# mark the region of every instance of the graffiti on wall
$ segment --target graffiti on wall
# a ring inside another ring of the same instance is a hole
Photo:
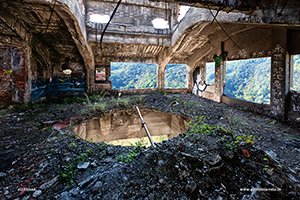
[[[295,111],[300,111],[300,94],[298,93],[294,93],[291,95],[292,105],[292,110]]]
[[[26,61],[25,54],[18,49],[19,48],[12,47],[5,45],[1,45],[0,48],[0,97],[2,102],[11,103],[12,101],[17,102],[23,102],[25,93],[25,81],[27,78],[27,73],[25,69],[26,65]]]
[[[202,85],[203,80],[202,79],[202,72],[200,68],[201,67],[198,67],[194,70],[193,75],[193,81],[194,85],[193,88],[192,93],[196,95],[200,95],[199,92],[201,92],[205,91],[205,90],[207,86],[204,82]]]
[[[76,77],[56,77],[54,78],[44,79],[40,79],[32,80],[32,91],[31,100],[35,100],[48,95],[60,95],[64,94],[83,93],[85,90],[85,83],[84,79]]]
[[[272,58],[271,81],[271,113],[274,115],[283,114],[284,112],[285,86],[285,67],[284,69],[285,63],[285,50],[286,49],[282,48],[278,43],[275,48],[272,51]]]

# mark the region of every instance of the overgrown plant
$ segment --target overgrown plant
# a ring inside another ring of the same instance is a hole
[[[68,182],[72,185],[74,182],[74,178],[76,175],[78,171],[78,170],[75,164],[73,163],[68,163],[68,164],[63,166],[62,169],[62,173],[61,171],[58,178],[59,182],[63,183]]]
[[[196,116],[194,120],[189,122],[189,123],[185,125],[189,128],[188,136],[189,135],[191,135],[199,133],[203,134],[207,134],[213,131],[216,127],[214,126],[210,126],[210,125],[205,123],[204,120],[207,118],[204,116],[200,116],[202,117]]]
[[[82,153],[78,156],[77,157],[79,165],[80,164],[84,163],[84,162],[88,161],[88,154],[86,153]]]
[[[132,161],[137,154],[136,152],[132,151],[131,150],[130,154],[124,156],[120,155],[117,157],[117,161],[128,162]]]

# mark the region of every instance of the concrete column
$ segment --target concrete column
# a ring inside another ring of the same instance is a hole
[[[286,96],[286,80],[286,67],[286,59],[287,51],[286,53],[287,37],[287,30],[284,28],[273,28],[272,31],[272,45],[271,68],[271,84],[270,88],[271,92],[270,100],[271,110],[271,116],[276,118],[280,120],[284,120],[285,116]]]
[[[166,66],[167,65],[158,65],[158,73],[157,84],[157,88],[160,90],[164,90],[164,74]]]
[[[94,87],[94,71],[93,69],[89,69],[89,67],[86,71],[86,91],[87,93],[91,93],[95,91],[93,89]]]
[[[32,78],[32,72],[31,65],[32,51],[30,47],[26,47],[25,49],[26,65],[25,72],[27,75],[26,79],[25,80],[25,89],[24,102],[27,103],[31,101],[31,97],[32,83],[31,84]]]
[[[192,92],[194,85],[193,74],[195,69],[192,70],[187,64],[187,81],[186,79],[187,83],[187,88],[188,92]]]
[[[219,66],[215,65],[215,82],[214,86],[215,84],[214,100],[218,102],[221,102],[221,98],[222,96],[224,91],[223,90],[223,80],[224,72],[223,72],[225,68],[225,62],[223,61],[221,61],[221,65]]]

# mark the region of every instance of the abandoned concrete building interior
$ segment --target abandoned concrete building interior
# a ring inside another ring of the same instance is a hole
[[[300,2],[295,0],[283,1],[262,0],[258,1],[239,0],[233,1],[146,1],[125,0],[120,2],[113,0],[58,0],[48,1],[44,0],[36,1],[27,0],[21,1],[14,0],[10,1],[1,0],[1,47],[1,101],[26,103],[32,101],[64,94],[96,93],[106,90],[113,90],[109,78],[111,74],[110,63],[117,62],[154,63],[158,65],[157,74],[157,86],[155,90],[164,90],[164,74],[167,64],[171,63],[186,64],[187,72],[186,91],[217,101],[235,105],[250,110],[273,116],[277,119],[283,120],[290,119],[295,121],[299,116],[299,94],[291,88],[293,69],[290,62],[293,55],[300,54],[299,10]],[[271,57],[270,104],[258,104],[245,101],[235,101],[223,94],[226,86],[226,61],[265,57]],[[215,84],[206,86],[204,90],[199,89],[205,82],[205,68],[207,62],[215,62]],[[179,21],[180,11],[180,5],[187,5],[191,6],[184,18]],[[161,20],[167,24],[160,27],[153,27],[153,20]],[[96,74],[102,74],[102,80],[96,81]],[[214,60],[219,54],[221,58],[219,64]],[[98,17],[100,21],[94,20]]]
[[[285,3],[280,1],[261,1],[254,3],[245,0],[235,1],[195,1],[191,2],[179,1],[139,1],[129,0],[119,3],[113,0],[101,1],[68,0],[62,1],[27,1],[1,1],[1,99],[5,102],[28,102],[55,95],[70,93],[76,94],[85,92],[89,93],[112,89],[110,79],[110,62],[133,62],[156,63],[158,67],[157,89],[164,90],[164,71],[168,63],[178,63],[187,65],[187,91],[219,102],[234,103],[251,110],[270,114],[278,119],[284,120],[288,117],[295,120],[299,117],[299,94],[290,88],[292,69],[290,60],[293,55],[300,54],[299,39],[299,2],[290,0]],[[271,57],[270,105],[262,105],[239,101],[235,101],[223,95],[226,84],[226,68],[225,61],[254,58]],[[215,62],[214,55],[221,55],[221,62],[215,65],[215,84],[207,86],[204,91],[194,90],[195,86],[203,85],[205,81],[205,62]],[[180,3],[192,6],[182,20],[178,21]],[[160,19],[167,22],[167,26],[155,28],[151,22],[156,19]],[[94,81],[96,72],[103,72],[103,77],[101,82]],[[104,18],[109,19],[117,4],[117,9],[109,24],[105,22]],[[98,22],[92,19],[99,16],[105,17]],[[194,81],[195,73],[198,78],[198,83]]]

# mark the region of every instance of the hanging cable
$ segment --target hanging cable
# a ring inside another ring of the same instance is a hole
[[[241,49],[233,39],[232,39],[221,25],[218,20],[217,20],[215,16],[212,12],[208,4],[207,0],[206,1],[207,8],[209,9],[209,10],[214,19],[212,20],[215,20],[222,30],[227,36],[234,44],[236,46],[242,51],[244,50],[242,49]]]
[[[282,13],[285,7],[288,0],[285,0],[285,2],[281,10],[277,15],[279,17],[281,17],[283,14]]]
[[[101,35],[100,42],[100,49],[102,52],[102,46],[101,46],[103,38],[104,35],[106,30],[108,27],[110,23],[113,18],[113,17],[119,6],[122,0],[119,0],[119,1],[116,6],[111,16],[110,17],[110,18],[103,31]]]
[[[51,13],[49,18],[45,32],[46,33],[48,29],[50,23],[54,10],[57,0],[55,0]]]

